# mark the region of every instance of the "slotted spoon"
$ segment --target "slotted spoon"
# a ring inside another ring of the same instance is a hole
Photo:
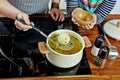
[[[32,26],[33,29],[37,31],[42,35],[48,39],[61,49],[64,50],[69,50],[73,48],[74,46],[73,40],[72,42],[71,39],[67,45],[61,45],[58,41],[54,41],[43,32],[31,24],[29,25]],[[24,24],[26,24],[24,20],[18,17],[16,17],[16,20]],[[72,43],[72,47],[71,45]]]

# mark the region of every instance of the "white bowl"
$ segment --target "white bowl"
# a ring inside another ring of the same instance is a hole
[[[84,25],[91,24],[93,21],[94,23],[94,17],[91,15],[93,14],[84,10],[76,10],[73,14],[75,19],[80,25]]]

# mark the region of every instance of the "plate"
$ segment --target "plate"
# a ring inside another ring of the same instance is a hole
[[[104,24],[103,28],[105,33],[110,37],[117,40],[120,40],[120,28],[118,27],[117,26],[117,22],[120,22],[120,19],[116,19],[114,20],[110,20]]]

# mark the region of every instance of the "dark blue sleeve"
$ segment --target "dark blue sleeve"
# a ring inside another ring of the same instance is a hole
[[[95,13],[97,17],[97,24],[100,24],[107,16],[112,10],[114,8],[115,4],[117,1],[118,0],[104,0],[104,1],[95,12]]]

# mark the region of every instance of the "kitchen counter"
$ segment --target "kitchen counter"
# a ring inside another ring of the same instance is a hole
[[[104,68],[100,68],[96,66],[93,64],[95,57],[91,55],[91,48],[93,47],[88,47],[90,48],[86,48],[86,53],[88,60],[91,70],[92,74],[90,75],[70,76],[62,76],[46,77],[34,77],[18,78],[0,79],[1,80],[48,80],[46,79],[53,80],[81,80],[79,79],[84,80],[82,79],[87,80],[119,80],[120,76],[120,54],[115,60],[111,60],[107,59],[105,64]],[[88,36],[88,37],[93,45],[94,43],[94,42],[97,36],[100,34],[96,25],[94,28],[90,30],[80,29],[81,35],[84,36]],[[120,53],[120,41],[115,40],[109,37],[108,38],[111,44],[117,47],[118,49],[119,55]],[[113,14],[109,15],[106,19],[102,24],[103,24],[107,21],[113,19],[120,19],[120,15],[116,15]],[[34,18],[37,17],[38,19],[38,16],[30,16]],[[45,17],[49,17],[49,15],[44,15]],[[44,17],[40,15],[39,17]],[[104,44],[107,45],[107,43]]]

